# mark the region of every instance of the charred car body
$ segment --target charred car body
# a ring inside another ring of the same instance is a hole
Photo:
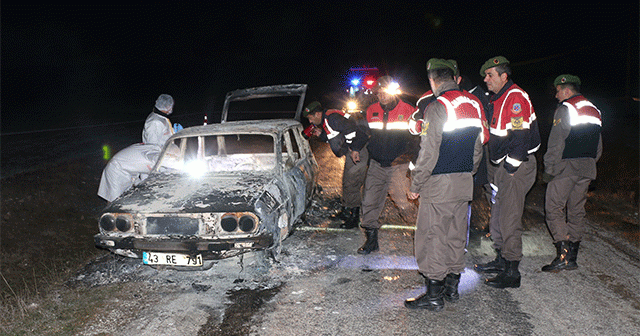
[[[104,211],[99,220],[100,233],[95,236],[96,245],[121,255],[142,259],[147,265],[198,266],[207,267],[207,261],[229,257],[253,250],[265,250],[275,257],[279,254],[282,240],[291,232],[293,225],[301,219],[316,189],[317,165],[308,143],[301,135],[302,126],[299,120],[306,85],[292,84],[239,90],[229,93],[224,105],[221,123],[187,128],[173,135],[166,143],[158,161],[147,179],[112,202]],[[287,96],[300,96],[294,119],[226,121],[229,105],[231,101]]]

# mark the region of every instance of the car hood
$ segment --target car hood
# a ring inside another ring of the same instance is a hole
[[[246,173],[213,174],[198,178],[182,175],[153,173],[144,182],[128,191],[110,205],[105,211],[110,212],[170,213],[232,212],[253,210],[254,200],[261,195],[267,187],[275,178],[275,174],[266,172],[262,173]]]

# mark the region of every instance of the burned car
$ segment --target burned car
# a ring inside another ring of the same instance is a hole
[[[291,232],[293,225],[301,220],[317,187],[317,164],[308,143],[301,135],[302,127],[299,118],[306,85],[286,85],[237,90],[227,95],[221,123],[186,128],[175,134],[167,141],[153,170],[145,181],[124,193],[105,209],[99,220],[100,233],[95,236],[96,246],[107,249],[117,254],[142,259],[143,263],[149,265],[168,265],[180,267],[205,267],[212,265],[209,261],[233,256],[253,250],[262,250],[275,257],[279,254],[282,241]],[[235,100],[247,100],[255,98],[278,97],[283,95],[298,95],[300,100],[294,112],[296,117],[283,119],[226,121],[229,103]]]

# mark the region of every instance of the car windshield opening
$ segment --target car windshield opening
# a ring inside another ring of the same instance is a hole
[[[275,168],[277,161],[273,136],[264,134],[226,134],[224,135],[208,135],[177,138],[168,146],[164,153],[159,166],[160,171],[167,171],[185,173],[193,175],[200,175],[213,172],[267,171]]]

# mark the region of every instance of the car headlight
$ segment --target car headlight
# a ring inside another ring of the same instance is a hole
[[[116,225],[116,220],[114,216],[110,214],[105,214],[99,219],[99,224],[102,229],[106,231],[112,231],[115,229]]]
[[[223,231],[231,233],[239,231],[243,233],[249,233],[254,231],[257,227],[258,219],[254,214],[250,213],[228,213],[222,216],[220,224]]]
[[[241,231],[246,232],[250,232],[254,230],[256,222],[254,218],[253,217],[248,215],[243,215],[239,220],[239,227]]]
[[[221,226],[224,231],[228,232],[232,232],[236,231],[238,223],[237,221],[237,217],[233,215],[226,215],[222,217],[221,222]]]
[[[115,231],[124,232],[130,232],[133,228],[133,219],[131,215],[125,214],[115,214],[107,213],[103,214],[99,221],[99,225],[104,231],[111,232]]]
[[[131,219],[124,216],[118,216],[115,221],[116,227],[119,231],[123,232],[127,232],[128,231],[132,228],[132,224]]]

